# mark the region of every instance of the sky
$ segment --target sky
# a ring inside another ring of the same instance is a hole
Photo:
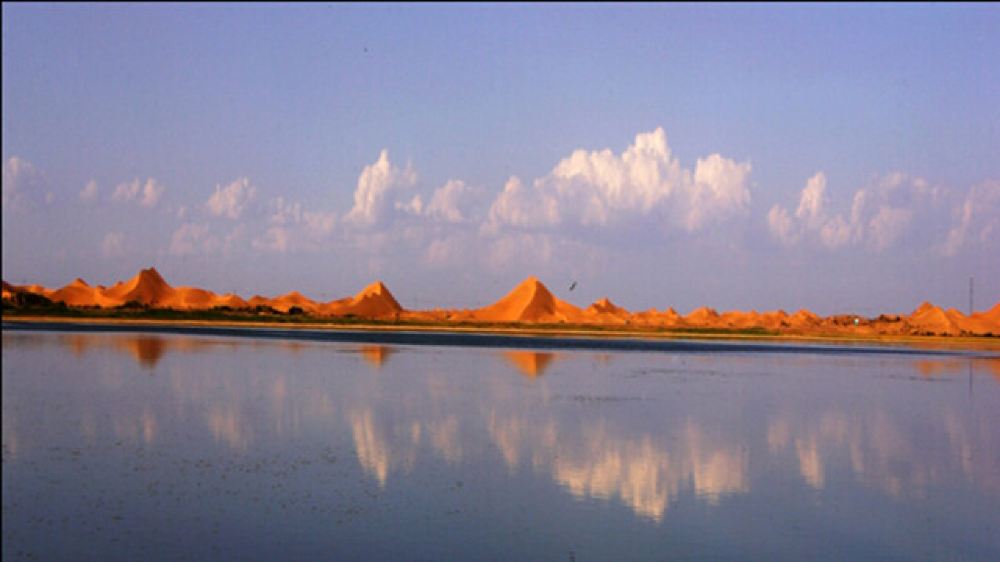
[[[582,307],[604,296],[629,309],[809,309],[823,314],[909,312],[925,300],[967,311],[971,276],[978,311],[1000,302],[1000,29],[999,5],[432,5],[198,5],[4,4],[2,10],[2,275],[6,282],[62,286],[78,277],[105,286],[154,265],[172,285],[273,296],[295,289],[320,301],[345,297],[380,278],[407,308],[482,306],[496,300],[529,275],[536,275],[558,296]]]

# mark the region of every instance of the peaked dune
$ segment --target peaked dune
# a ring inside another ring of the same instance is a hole
[[[919,332],[926,332],[941,335],[959,335],[962,330],[957,321],[954,315],[949,316],[944,310],[928,302],[924,302],[909,316],[908,321],[911,326]]]
[[[175,297],[175,291],[163,278],[154,267],[142,270],[134,277],[130,281],[105,292],[106,296],[117,298],[126,303],[134,301],[144,305],[153,306],[170,306]]]
[[[492,322],[558,323],[584,323],[587,316],[581,309],[558,299],[536,277],[532,276],[526,279],[505,296],[494,304],[472,311],[471,315],[474,320]]]
[[[698,326],[718,325],[721,316],[713,308],[707,307],[702,307],[693,311],[684,318],[687,323]]]
[[[98,306],[115,305],[107,301],[109,300],[102,295],[98,289],[90,286],[79,277],[69,284],[51,293],[50,298],[56,302],[62,302],[70,306]]]
[[[584,312],[588,316],[591,322],[611,324],[622,324],[630,321],[631,313],[627,310],[616,305],[606,297],[591,304]]]
[[[351,315],[359,317],[382,319],[398,317],[396,316],[405,311],[382,281],[375,281],[353,297],[332,301],[321,306],[320,313],[333,316],[346,316]]]

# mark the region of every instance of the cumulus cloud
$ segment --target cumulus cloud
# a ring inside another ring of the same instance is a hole
[[[291,202],[280,196],[268,201],[268,210],[267,227],[262,234],[254,238],[251,244],[254,249],[282,253],[303,249],[315,250],[320,248],[322,242],[333,234],[338,223],[338,216],[336,212],[328,211],[306,211],[300,202]]]
[[[37,198],[44,185],[44,179],[42,173],[31,163],[17,156],[13,156],[4,161],[2,177],[2,205],[4,210],[24,210],[32,207],[32,199]]]
[[[86,201],[92,201],[96,199],[98,195],[98,183],[94,180],[90,180],[79,193],[79,199]]]
[[[540,228],[568,225],[591,227],[608,226],[644,216],[653,216],[670,226],[693,232],[714,221],[721,221],[747,210],[750,198],[747,180],[752,167],[749,162],[739,163],[715,153],[697,160],[694,170],[682,168],[678,159],[674,158],[662,127],[651,132],[637,134],[633,144],[618,155],[608,149],[597,151],[577,150],[557,164],[549,174],[535,180],[528,186],[515,177],[511,178],[490,208],[486,230],[494,233],[502,227]]]
[[[461,180],[449,180],[446,184],[436,190],[423,213],[433,219],[445,222],[456,223],[467,222],[470,218],[467,207],[478,194],[478,190],[473,189]]]
[[[148,178],[144,183],[137,178],[129,182],[117,185],[111,199],[116,202],[135,202],[144,207],[150,208],[155,207],[161,198],[165,189],[163,185],[159,183],[153,178]]]
[[[1000,237],[1000,180],[989,180],[972,187],[964,199],[953,211],[953,223],[944,241],[937,249],[945,255],[954,255],[963,247],[973,245],[994,245]]]
[[[852,198],[849,214],[831,212],[829,199],[826,194],[827,180],[825,173],[821,171],[808,179],[800,194],[799,202],[794,215],[781,205],[773,205],[767,216],[767,226],[773,237],[787,245],[792,245],[812,239],[831,250],[861,244],[876,252],[881,252],[895,246],[909,230],[918,214],[931,212],[941,195],[940,189],[932,188],[923,178],[915,178],[899,172],[889,174],[867,187],[856,190]]]
[[[233,219],[238,219],[245,209],[256,197],[257,189],[250,183],[248,178],[244,177],[236,180],[225,186],[217,185],[213,194],[206,203],[206,207],[212,215],[223,216]]]
[[[172,235],[168,253],[177,256],[183,256],[214,252],[219,246],[219,239],[212,235],[207,224],[189,223],[183,223]]]
[[[102,255],[106,258],[112,258],[120,256],[124,254],[125,239],[123,232],[108,232],[103,239],[101,246]]]
[[[392,191],[413,186],[416,181],[416,175],[410,166],[401,169],[390,162],[387,150],[382,150],[377,161],[365,167],[359,177],[354,196],[354,204],[351,210],[344,216],[346,221],[353,224],[368,226],[373,225],[384,218],[387,211],[393,208],[389,197]]]

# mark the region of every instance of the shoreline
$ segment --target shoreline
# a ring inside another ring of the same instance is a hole
[[[408,339],[422,340],[414,343],[424,344],[437,335],[446,340],[464,340],[466,346],[472,338],[499,338],[515,346],[544,347],[546,343],[569,341],[580,344],[572,347],[614,348],[631,345],[660,347],[672,342],[682,347],[704,342],[721,350],[740,351],[739,344],[770,348],[786,347],[823,349],[827,346],[842,346],[845,351],[869,349],[886,351],[895,348],[903,348],[918,352],[1000,352],[1000,338],[956,336],[919,336],[772,334],[667,331],[620,330],[612,328],[590,329],[584,327],[560,328],[533,326],[472,326],[437,324],[394,324],[282,322],[178,319],[114,318],[2,315],[2,327],[4,331],[11,329],[76,331],[141,332],[219,335],[259,337],[261,331],[272,337],[279,333],[313,335],[315,339],[343,339],[345,334],[369,334],[359,340],[396,340],[387,343],[404,343]]]

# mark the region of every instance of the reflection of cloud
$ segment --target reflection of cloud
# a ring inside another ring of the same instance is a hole
[[[542,375],[555,358],[555,354],[550,352],[538,352],[509,350],[502,352],[502,356],[513,366],[524,375],[530,378],[535,378]]]
[[[445,460],[450,463],[456,463],[460,461],[462,457],[462,449],[459,437],[458,417],[451,415],[441,422],[428,422],[427,428],[432,446],[438,451]]]
[[[783,419],[773,420],[769,423],[767,435],[769,450],[774,453],[784,449],[788,445],[790,432],[789,424]]]
[[[822,461],[815,438],[807,440],[801,439],[797,439],[795,443],[795,447],[801,475],[810,486],[816,489],[822,489],[824,485],[824,469]]]
[[[692,488],[699,497],[714,505],[724,494],[748,492],[747,452],[738,447],[712,442],[694,422],[689,422],[677,432],[677,448],[666,449],[648,435],[640,438],[620,438],[613,435],[604,423],[591,424],[579,430],[558,430],[555,424],[529,424],[518,418],[502,419],[494,414],[489,421],[490,436],[500,449],[509,468],[516,468],[522,450],[527,449],[537,470],[551,470],[554,479],[575,496],[605,499],[617,498],[638,514],[656,520],[662,519],[670,500],[683,490]]]
[[[385,486],[389,470],[390,452],[385,438],[380,435],[373,420],[373,416],[370,408],[362,412],[350,414],[349,418],[356,451],[359,462],[365,471],[374,475],[382,488]]]
[[[208,409],[207,422],[210,430],[215,439],[226,442],[231,449],[243,451],[247,449],[252,439],[250,425],[243,421],[238,407],[233,404],[214,404]]]
[[[931,413],[920,425],[926,429],[943,433],[934,434],[907,432],[898,419],[880,411],[867,416],[850,416],[842,412],[828,412],[818,416],[814,414],[804,421],[785,416],[771,421],[768,427],[768,445],[772,454],[784,454],[788,442],[793,442],[795,458],[803,480],[813,488],[820,489],[826,485],[824,461],[838,454],[846,454],[855,476],[859,481],[892,497],[925,497],[929,488],[946,480],[953,485],[955,473],[963,475],[974,488],[1000,493],[1000,443],[994,436],[995,430],[986,420],[958,415],[952,410]]]

